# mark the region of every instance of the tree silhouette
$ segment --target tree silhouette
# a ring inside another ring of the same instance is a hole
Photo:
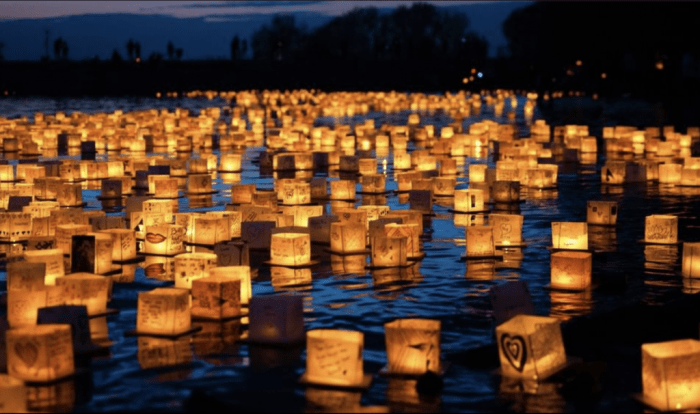
[[[127,43],[127,50],[130,61],[134,59],[135,43],[132,39],[128,39],[130,40]]]
[[[60,37],[54,41],[54,52],[56,60],[61,59],[67,59],[69,49],[68,46],[67,42]]]
[[[230,49],[231,59],[235,61],[239,59],[240,55],[240,40],[238,36],[236,34],[232,40],[230,45]]]
[[[241,58],[244,59],[246,55],[248,48],[248,44],[246,39],[243,39],[241,49]]]
[[[135,42],[134,45],[134,50],[135,56],[137,60],[140,60],[141,56],[141,46],[139,42]]]
[[[183,49],[181,48],[177,48],[175,51],[175,55],[177,59],[177,60],[181,60],[183,53]]]
[[[5,46],[5,43],[1,41],[0,42],[0,61],[4,60],[4,57],[3,50]]]
[[[112,53],[111,57],[111,61],[117,63],[122,61],[123,60],[117,49],[115,48]]]
[[[303,30],[295,26],[294,16],[278,15],[273,17],[271,26],[265,25],[259,30],[254,33],[252,43],[254,58],[262,60],[283,60],[294,59],[303,50],[306,36]]]
[[[175,49],[173,44],[172,41],[169,41],[167,45],[167,54],[169,59],[172,60],[174,57],[175,53]]]

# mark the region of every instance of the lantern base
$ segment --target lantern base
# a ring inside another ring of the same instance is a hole
[[[107,316],[114,315],[120,313],[120,309],[115,309],[107,308],[107,309],[101,312],[96,313],[88,314],[88,318],[90,319]]]
[[[290,268],[304,268],[311,267],[316,265],[321,262],[317,260],[312,260],[309,262],[305,264],[292,265],[279,263],[269,260],[271,261],[264,261],[263,264],[271,266],[276,266]]]
[[[649,241],[643,239],[638,241],[638,243],[642,244],[659,245],[680,245],[684,242],[680,240],[679,240],[676,242],[665,243]]]
[[[191,315],[191,322],[224,322],[243,318],[249,316],[249,309],[241,309],[240,313],[236,315],[224,317],[211,317],[199,316]]]
[[[243,171],[242,169],[232,170],[218,169],[217,171],[220,173],[239,173]]]
[[[454,194],[433,194],[433,197],[436,198],[444,199],[449,198],[454,198]]]
[[[322,199],[319,198],[318,200],[324,200],[333,202],[334,201],[353,202],[353,203],[357,201],[357,199],[355,198],[347,198],[349,199],[343,198],[334,198],[331,196],[328,197],[324,199]]]
[[[309,202],[307,203],[290,203],[292,204],[284,203],[279,203],[280,206],[286,206],[290,207],[297,206],[311,206],[316,205],[318,204],[313,202]]]
[[[412,256],[407,256],[407,260],[415,262],[420,261],[426,257],[427,256],[425,252],[420,252],[419,254]]]
[[[343,256],[364,255],[371,254],[371,250],[367,249],[351,251],[336,251],[329,248],[324,248],[323,251],[334,255]]]
[[[123,193],[119,196],[105,196],[99,195],[101,196],[96,196],[96,199],[101,201],[104,200],[118,200],[127,198],[128,194],[123,194]],[[149,195],[151,194],[146,194]]]
[[[172,334],[165,334],[137,331],[136,329],[124,332],[124,337],[142,336],[146,336],[158,338],[175,339],[196,333],[203,329],[202,325],[197,327],[193,327],[186,331],[180,333]]]
[[[554,292],[578,292],[591,291],[596,288],[599,284],[592,284],[587,287],[580,289],[573,288],[569,288],[553,287],[550,282],[550,284],[544,285],[542,288],[547,291]]]
[[[684,407],[680,409],[673,410],[662,406],[653,401],[641,393],[635,393],[630,395],[633,399],[657,412],[686,412],[693,411],[700,408],[700,406],[688,407]]]
[[[38,196],[34,196],[35,200],[40,201],[56,201],[56,197],[48,198],[40,197]]]
[[[162,257],[167,257],[171,258],[176,256],[180,254],[187,253],[187,252],[188,251],[184,250],[179,252],[171,254],[148,253],[146,252],[138,252],[139,255],[147,256]],[[139,240],[144,240],[142,239],[136,239]]]
[[[218,190],[210,190],[212,191],[196,192],[191,192],[189,191],[185,192],[185,195],[189,196],[204,195],[211,195],[216,194],[220,191]]]
[[[560,366],[552,369],[543,373],[536,378],[530,378],[523,376],[513,376],[504,374],[500,367],[492,372],[493,375],[498,375],[504,377],[518,379],[538,381],[542,381],[550,377],[567,369],[573,365],[582,362],[582,358],[566,356],[566,362]]]
[[[86,202],[82,202],[78,204],[66,205],[59,205],[59,208],[65,209],[76,208],[81,208],[86,206],[89,204]],[[55,201],[54,199],[53,201]]]
[[[91,371],[87,368],[81,368],[75,367],[74,372],[65,376],[48,381],[24,381],[25,386],[44,386],[53,385],[64,382],[75,381],[75,378],[80,376],[87,375]]]
[[[145,257],[140,255],[143,253],[140,253],[133,258],[121,260],[114,260],[113,258],[112,263],[115,264],[120,264],[118,265],[128,264],[139,263],[145,261]]]
[[[398,265],[378,265],[370,264],[366,266],[365,265],[365,269],[370,270],[379,270],[383,269],[400,268],[407,268],[415,265],[415,262],[411,261],[410,263]]]
[[[495,244],[496,249],[518,248],[522,248],[527,247],[527,243],[520,241],[522,242],[517,243],[501,244]]]
[[[380,191],[356,191],[356,194],[363,195],[385,195],[390,193],[392,191],[388,190],[384,190]]]
[[[552,253],[563,252],[578,252],[595,253],[595,250],[590,248],[586,249],[574,249],[560,248],[556,248],[552,246],[547,246],[547,250],[551,251]]]
[[[308,381],[306,372],[299,379],[300,383],[306,386],[314,386],[328,388],[339,389],[362,390],[364,391],[369,389],[371,385],[373,379],[373,375],[368,373],[363,374],[362,381],[356,384],[348,385],[342,385],[330,384],[312,381]]]
[[[450,213],[457,214],[476,214],[489,213],[491,209],[474,210],[470,211],[466,211],[451,209],[446,210]]]
[[[398,372],[391,372],[388,363],[377,373],[381,376],[403,378],[410,379],[414,379],[419,377],[426,374],[425,373],[415,374],[404,373]],[[436,375],[443,378],[451,363],[440,360],[440,370],[437,372],[432,372]]]

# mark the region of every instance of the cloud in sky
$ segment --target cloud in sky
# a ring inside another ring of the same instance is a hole
[[[225,15],[238,15],[313,12],[331,16],[341,15],[355,8],[363,7],[392,8],[413,3],[405,1],[384,1],[378,2],[356,1],[281,1],[277,2],[255,1],[103,1],[3,1],[0,13],[0,19],[5,20],[52,18],[75,15],[117,13],[150,14],[159,14],[181,18],[188,18],[207,17],[213,14],[220,16]],[[461,4],[484,4],[480,1],[433,1],[429,3],[439,6],[453,6]]]

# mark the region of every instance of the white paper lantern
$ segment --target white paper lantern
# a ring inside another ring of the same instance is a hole
[[[189,292],[185,289],[167,288],[157,288],[147,292],[140,292],[138,295],[137,312],[137,323],[136,328],[139,333],[162,335],[176,335],[187,332],[191,329],[191,325]]]

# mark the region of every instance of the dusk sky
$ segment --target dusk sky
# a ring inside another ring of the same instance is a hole
[[[260,26],[269,22],[274,14],[289,14],[294,16],[298,25],[313,29],[353,9],[373,6],[387,13],[401,5],[411,6],[412,1],[386,1],[378,2],[356,1],[146,1],[139,2],[123,1],[2,1],[0,5],[0,42],[4,43],[3,53],[6,60],[38,60],[45,52],[45,37],[48,29],[51,54],[53,41],[60,36],[69,44],[71,59],[87,59],[97,56],[101,59],[108,59],[114,49],[126,56],[126,42],[131,38],[141,43],[143,57],[155,52],[164,53],[169,40],[184,50],[183,59],[229,58],[229,43],[234,35],[249,39]],[[501,28],[502,23],[513,10],[527,6],[529,2],[432,1],[428,2],[443,10],[466,13],[470,22],[470,29],[485,37],[490,45],[490,54],[495,55],[498,48],[506,45]]]

